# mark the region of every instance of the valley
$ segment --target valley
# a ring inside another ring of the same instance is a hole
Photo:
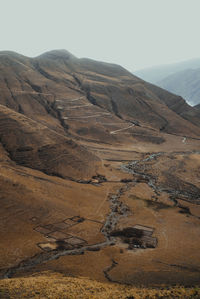
[[[200,229],[200,121],[198,117],[197,109],[188,106],[183,99],[151,85],[134,76],[120,66],[83,59],[79,59],[65,50],[48,52],[36,58],[28,58],[16,53],[3,53],[0,57],[1,74],[0,81],[1,94],[0,99],[0,220],[0,273],[2,280],[27,277],[44,273],[57,273],[70,277],[82,277],[104,283],[108,282],[127,285],[155,287],[179,285],[190,286],[199,285],[200,269],[199,237]],[[186,115],[182,112],[181,107],[185,107]]]
[[[70,275],[80,274],[88,277],[93,269],[92,277],[97,280],[131,284],[136,282],[140,285],[145,280],[146,285],[159,283],[157,273],[159,268],[159,282],[171,285],[173,274],[177,279],[177,283],[185,283],[185,279],[191,284],[198,283],[199,276],[198,255],[198,240],[200,216],[199,203],[199,181],[196,177],[200,164],[200,155],[199,151],[191,150],[193,139],[188,146],[190,150],[149,153],[136,151],[114,150],[104,145],[98,153],[99,158],[103,166],[101,175],[104,177],[104,181],[96,181],[85,183],[70,183],[62,179],[55,179],[45,175],[40,175],[39,181],[34,175],[31,180],[38,186],[46,184],[53,190],[65,189],[68,193],[66,204],[63,196],[61,196],[62,206],[62,212],[59,206],[58,199],[53,198],[53,205],[58,205],[56,217],[54,207],[51,211],[48,202],[46,206],[47,212],[41,211],[40,216],[23,208],[19,213],[29,221],[29,244],[32,254],[28,253],[22,242],[20,249],[22,261],[8,268],[4,266],[1,272],[3,277],[16,277],[29,273],[40,272],[48,270],[61,272]],[[5,264],[12,264],[12,260],[16,258],[15,242],[10,242],[9,257]],[[70,192],[70,202],[75,201],[72,206],[75,212],[69,212],[69,196]],[[101,259],[100,265],[94,266],[93,258]],[[141,266],[143,267],[143,275],[141,279],[137,276]],[[19,179],[24,184],[24,173],[18,173]],[[18,223],[18,216],[12,215],[12,223]],[[4,211],[5,223],[7,227],[7,218],[5,212],[8,207],[6,206]],[[6,235],[11,233],[11,227],[8,225]],[[183,146],[181,139],[178,143],[178,148]],[[19,229],[13,240],[20,234],[20,223]],[[129,262],[128,268],[124,263],[128,258]],[[45,186],[39,197],[44,196]],[[41,209],[40,203],[36,202],[37,208]],[[88,267],[83,267],[86,258]],[[88,193],[84,196],[86,201],[82,198],[82,193]],[[193,254],[190,256],[192,242]],[[193,176],[189,173],[192,167]],[[109,262],[114,265],[110,269]],[[98,154],[94,143],[95,153]],[[151,274],[148,272],[151,265]],[[131,268],[136,263],[137,267]]]

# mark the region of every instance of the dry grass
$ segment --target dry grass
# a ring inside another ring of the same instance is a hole
[[[180,286],[168,288],[163,287],[158,289],[132,287],[130,286],[107,283],[102,283],[85,278],[81,278],[65,277],[60,274],[56,273],[45,272],[39,275],[22,278],[0,280],[0,298],[4,299],[5,298],[46,298],[61,299],[67,298],[76,299],[78,298],[87,299],[101,298],[125,299],[159,298],[200,298],[200,288],[185,288]]]

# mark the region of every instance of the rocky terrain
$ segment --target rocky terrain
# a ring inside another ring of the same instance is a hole
[[[181,284],[187,286],[199,284],[200,262],[199,246],[200,220],[200,115],[198,109],[190,107],[182,98],[141,80],[120,66],[86,59],[79,59],[64,50],[54,50],[32,59],[12,52],[0,52],[0,59],[0,198],[1,204],[0,217],[1,246],[0,251],[0,274],[2,279],[20,277],[51,271],[74,277],[84,277],[103,282],[110,282],[122,284],[154,286]]]

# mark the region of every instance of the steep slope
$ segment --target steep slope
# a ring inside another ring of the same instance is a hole
[[[199,237],[200,231],[200,181],[199,177],[200,161],[200,128],[198,120],[198,110],[188,106],[183,99],[136,77],[120,66],[86,59],[79,59],[64,50],[55,50],[34,58],[28,58],[15,53],[2,52],[0,56],[0,199],[0,278],[6,278],[29,275],[37,272],[50,271],[62,273],[67,276],[89,277],[98,281],[144,285],[166,285],[179,284],[194,285],[199,283],[200,263]],[[188,115],[183,114],[188,108]]]
[[[45,126],[34,121],[0,104],[0,141],[4,149],[9,155],[10,159],[18,164],[31,168],[40,170],[50,175],[56,175],[65,178],[69,178],[74,180],[91,178],[92,176],[96,174],[95,167],[97,167],[98,158],[93,155],[84,148],[68,138],[50,129]]]
[[[200,67],[200,58],[195,58],[197,59],[193,59],[180,62],[166,65],[155,66],[147,68],[133,72],[135,75],[153,84],[157,84],[158,82],[171,75],[177,72],[180,72],[189,69],[196,69]]]
[[[111,133],[123,129],[132,128],[127,132],[139,134],[141,129],[138,126],[174,134],[186,135],[196,137],[200,135],[200,129],[184,119],[172,111],[169,106],[165,106],[165,98],[168,97],[168,93],[162,92],[162,97],[157,96],[145,82],[134,76],[122,67],[116,65],[94,61],[89,59],[78,59],[68,52],[64,50],[55,50],[44,54],[34,59],[29,59],[14,53],[3,52],[0,57],[1,69],[0,85],[2,92],[0,100],[2,104],[35,120],[62,134],[75,138],[112,143],[124,141]],[[130,140],[130,136],[123,136],[126,140]],[[182,103],[178,97],[174,96],[177,101]],[[198,121],[194,123],[198,126]]]
[[[150,90],[151,90],[158,96],[160,100],[164,102],[170,109],[183,118],[189,121],[195,125],[200,126],[200,113],[195,109],[189,105],[187,103],[181,96],[177,96],[157,86],[146,83],[146,84]]]
[[[157,85],[176,94],[181,96],[185,99],[186,99],[188,103],[192,105],[196,105],[200,103],[200,68],[196,69],[188,69],[178,72],[175,73],[157,82]]]

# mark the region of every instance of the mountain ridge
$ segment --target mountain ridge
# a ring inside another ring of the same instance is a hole
[[[166,64],[155,66],[150,67],[139,70],[137,70],[133,73],[137,75],[143,79],[153,84],[157,83],[168,76],[173,74],[174,73],[191,68],[194,69],[200,67],[200,58],[192,58],[194,59],[184,60],[180,62],[179,62],[168,64]]]
[[[200,213],[199,205],[200,133],[199,110],[188,105],[184,99],[146,82],[127,71],[122,67],[89,59],[79,59],[66,52],[56,52],[32,58],[23,57],[11,54],[0,55],[0,170],[0,200],[1,204],[0,215],[0,278],[14,278],[49,271],[75,277],[88,277],[98,281],[135,285],[194,285],[199,283],[200,259],[199,255]]]
[[[170,91],[180,95],[186,99],[189,103],[194,106],[200,103],[200,87],[199,89],[200,83],[200,68],[195,68],[197,69],[188,69],[178,72],[175,73],[169,76],[158,82],[156,83],[160,86]]]

